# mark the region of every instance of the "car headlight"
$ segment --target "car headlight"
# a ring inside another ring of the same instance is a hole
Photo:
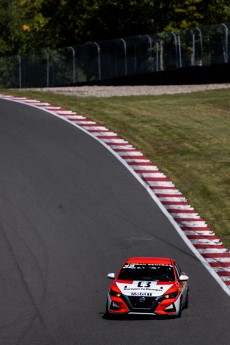
[[[177,297],[178,293],[178,291],[173,292],[168,294],[165,294],[164,297],[165,299],[169,299]]]
[[[120,292],[115,291],[111,289],[110,290],[109,294],[112,296],[117,297],[121,297],[122,295],[122,293]]]

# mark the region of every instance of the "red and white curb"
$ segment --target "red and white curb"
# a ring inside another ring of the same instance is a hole
[[[176,230],[189,247],[229,296],[230,296],[230,251],[224,247],[220,240],[207,224],[189,204],[186,199],[168,178],[158,170],[157,166],[125,140],[112,131],[90,119],[75,112],[69,111],[57,106],[53,106],[48,103],[43,103],[39,101],[21,97],[0,95],[0,98],[18,102],[39,108],[68,122],[77,127],[100,142],[104,146],[125,166],[146,189],[153,199],[173,225]]]

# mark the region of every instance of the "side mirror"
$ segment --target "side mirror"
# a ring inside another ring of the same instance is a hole
[[[189,279],[189,277],[187,275],[183,274],[181,276],[180,274],[179,281],[188,281]]]
[[[107,277],[110,279],[114,279],[115,277],[115,273],[110,273],[106,275],[108,276]]]

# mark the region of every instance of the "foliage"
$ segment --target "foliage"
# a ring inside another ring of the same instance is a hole
[[[224,22],[228,22],[230,18],[230,6],[228,0],[211,0],[207,5],[207,1],[203,0],[191,0],[179,1],[175,0],[170,2],[170,8],[171,16],[170,20],[165,29],[169,31],[176,31],[181,29],[185,29],[198,26],[215,24]]]
[[[157,33],[166,30],[175,31],[192,27],[230,21],[230,5],[228,0],[212,0],[208,2],[204,0],[141,0],[48,0],[0,0],[0,55],[10,55],[21,54],[28,51],[35,51],[50,48],[60,48],[60,47],[96,41],[144,34],[149,33]]]
[[[18,57],[0,57],[0,87],[9,88],[13,88],[17,87],[18,88],[20,87],[19,82],[19,76],[20,70]]]

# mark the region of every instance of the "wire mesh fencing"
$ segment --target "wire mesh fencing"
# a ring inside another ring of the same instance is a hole
[[[149,34],[91,43],[89,44],[66,47],[55,50],[44,50],[40,52],[26,54],[22,56],[0,57],[0,88],[21,88],[44,87],[64,86],[101,81],[127,76],[171,70],[179,68],[194,66],[208,66],[218,64],[230,63],[230,39],[229,34],[230,24],[223,24],[189,29],[178,32],[164,32],[156,34]]]

